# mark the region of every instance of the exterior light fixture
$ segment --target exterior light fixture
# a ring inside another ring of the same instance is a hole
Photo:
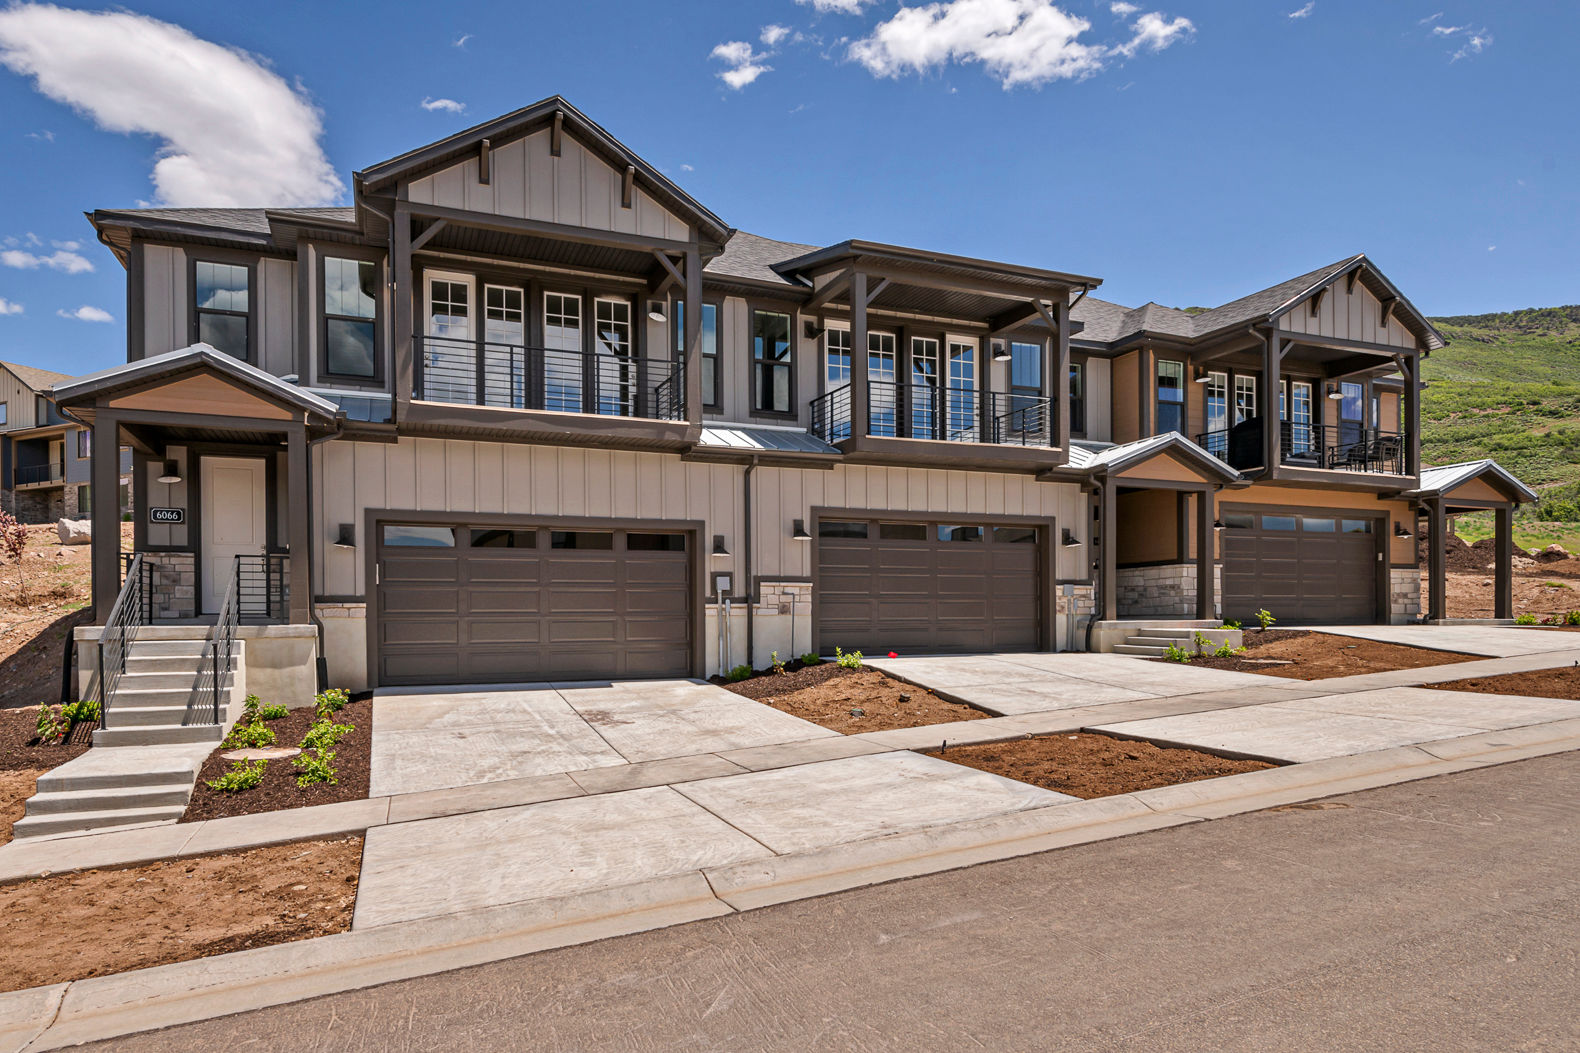
[[[714,535],[713,544],[711,555],[714,558],[728,557],[730,554],[725,546],[724,535],[720,534]]]
[[[333,544],[338,548],[354,549],[356,546],[354,525],[350,523],[341,523],[338,527],[338,535]]]
[[[1402,540],[1409,539],[1415,536],[1401,523],[1395,521],[1393,537]]]
[[[158,477],[157,481],[162,484],[179,484],[182,480],[176,459],[168,459],[164,461],[162,474]]]
[[[1221,519],[1215,519],[1212,526],[1215,531],[1220,531],[1226,529],[1226,526]]]
[[[792,539],[798,541],[810,541],[811,537],[804,524],[803,520],[798,518],[793,521]]]
[[[653,321],[661,323],[667,320],[664,302],[657,300],[651,300],[649,303],[648,317]]]
[[[1338,401],[1343,399],[1343,393],[1337,385],[1329,384],[1327,387],[1327,392],[1326,397],[1330,400]]]
[[[1010,361],[1012,357],[1011,353],[1006,342],[996,340],[992,342],[992,357],[994,361]]]
[[[1204,368],[1199,366],[1195,368],[1194,382],[1200,384],[1206,384],[1210,382],[1211,377],[1208,371]]]
[[[1068,548],[1080,547],[1083,543],[1075,537],[1067,527],[1061,529],[1061,547]]]

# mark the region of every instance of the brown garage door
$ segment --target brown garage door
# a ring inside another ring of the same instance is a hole
[[[1313,515],[1280,510],[1222,515],[1223,603],[1225,617],[1250,622],[1255,611],[1266,608],[1281,624],[1370,623],[1376,620],[1376,587],[1379,520],[1346,518],[1341,513]]]
[[[380,525],[378,611],[375,627],[379,683],[388,685],[691,676],[691,589],[689,535],[680,532],[385,523]]]
[[[1034,650],[1039,645],[1040,545],[1037,528],[1026,526],[998,526],[954,519],[923,523],[830,518],[819,521],[815,591],[819,648],[830,654],[835,646],[872,655],[896,651],[909,654]]]

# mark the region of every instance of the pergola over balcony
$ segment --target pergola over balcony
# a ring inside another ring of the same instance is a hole
[[[824,393],[812,405],[812,429],[848,453],[903,455],[923,452],[910,444],[936,440],[998,448],[978,451],[977,460],[1049,459],[1049,451],[1068,450],[1070,423],[1063,378],[1069,376],[1070,301],[1101,283],[1096,278],[861,241],[847,241],[780,264],[778,272],[806,283],[813,292],[802,309],[814,334],[825,331],[831,314],[848,319],[850,334],[850,385]],[[868,335],[874,315],[968,336],[978,341],[979,370],[971,386],[953,384],[945,366],[928,382],[916,384],[909,370],[897,370],[894,379],[872,377],[869,366]],[[1043,393],[1038,395],[993,390],[989,365],[995,344],[1031,329],[1041,334]]]

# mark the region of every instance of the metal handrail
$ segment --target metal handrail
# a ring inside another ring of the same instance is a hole
[[[34,465],[18,466],[13,469],[12,486],[18,486],[57,482],[64,481],[64,466],[56,463]]]
[[[288,555],[281,552],[236,556],[236,572],[238,595],[238,618],[240,622],[250,624],[281,623],[287,620],[289,597]]]
[[[811,417],[810,430],[812,434],[826,442],[832,443],[851,438],[851,407],[850,390],[847,385],[831,390],[810,402]]]
[[[545,410],[668,420],[686,420],[683,361],[648,358],[631,349],[626,355],[607,351],[541,347],[497,342],[483,337],[465,338],[415,335],[414,397],[427,401],[517,409]]]
[[[1280,420],[1280,463],[1334,470],[1404,475],[1407,433],[1351,424],[1328,425]],[[1260,467],[1263,460],[1262,450],[1263,418],[1255,416],[1230,427],[1215,429],[1195,435],[1196,444],[1237,469]]]
[[[125,671],[129,648],[139,628],[145,625],[148,617],[151,565],[144,560],[142,553],[135,553],[127,566],[126,578],[101,629],[98,653],[100,696],[100,728],[109,728],[108,717],[120,679]]]
[[[991,441],[998,444],[1032,446],[1050,446],[1054,445],[1052,409],[1052,400],[1043,396],[990,392],[988,396],[989,416],[992,426]]]
[[[207,724],[222,724],[222,699],[229,682],[240,609],[241,556],[235,556],[233,570],[214,626],[205,642],[188,711],[190,717],[208,716]]]

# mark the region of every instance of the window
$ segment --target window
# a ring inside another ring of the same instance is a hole
[[[90,484],[81,484],[78,489],[78,518],[90,518],[92,514],[92,489]]]
[[[1296,527],[1296,519],[1292,516],[1284,516],[1262,515],[1261,520],[1262,529],[1269,531],[1294,531]]]
[[[474,340],[471,279],[460,275],[427,278],[427,334],[422,342],[421,387],[424,399],[447,402],[470,403],[476,400],[475,364],[476,352]]]
[[[8,404],[5,402],[0,402],[0,426],[5,426],[8,422]]]
[[[525,324],[525,293],[521,288],[495,285],[484,285],[484,405],[524,408],[526,403]]]
[[[455,547],[455,527],[446,527],[390,524],[382,527],[382,541],[385,546],[396,547],[438,547],[451,548]]]
[[[948,345],[948,396],[947,416],[948,438],[955,441],[971,439],[976,433],[979,423],[978,406],[976,396],[976,346],[974,342],[951,340]]]
[[[1367,534],[1372,532],[1372,521],[1361,519],[1360,520],[1344,519],[1341,523],[1342,532],[1349,533]]]
[[[1206,388],[1206,427],[1208,432],[1222,432],[1228,428],[1228,375],[1222,372],[1209,372]]]
[[[77,451],[76,455],[79,460],[91,458],[91,432],[86,429],[82,429],[76,433],[77,441]]]
[[[1042,371],[1043,345],[1036,343],[1011,341],[1010,346],[1010,407],[1012,414],[1009,424],[1011,431],[1021,434],[1042,432],[1048,423],[1039,403],[1042,392]]]
[[[1224,513],[1219,517],[1227,529],[1251,529],[1254,525],[1254,518],[1252,514],[1246,513]]]
[[[1018,527],[998,527],[993,530],[993,541],[997,544],[1013,544],[1036,543],[1037,533],[1034,528]]]
[[[913,337],[910,342],[910,433],[913,438],[936,438],[940,416],[938,400],[939,396],[939,377],[940,343],[937,339],[926,337]]]
[[[249,291],[250,269],[245,265],[219,263],[199,260],[193,263],[194,307],[196,339],[240,360],[249,361],[250,337],[250,302]]]
[[[897,342],[894,333],[868,331],[869,435],[893,437],[898,435],[897,409],[899,397],[896,375]]]
[[[818,537],[823,538],[854,539],[866,539],[868,535],[868,524],[864,522],[856,522],[825,520],[820,520],[818,526]]]
[[[581,412],[583,408],[582,395],[582,353],[581,320],[582,304],[579,296],[546,292],[544,299],[544,409],[565,412]]]
[[[1293,381],[1291,385],[1291,404],[1289,418],[1291,422],[1291,449],[1293,453],[1307,453],[1312,449],[1313,443],[1312,410],[1312,386],[1311,382]]]
[[[1324,518],[1302,517],[1301,526],[1303,531],[1309,532],[1333,533],[1336,529],[1336,521],[1331,518]]]
[[[686,536],[682,534],[664,533],[627,533],[627,551],[674,552],[684,552],[686,548]]]
[[[1070,366],[1069,379],[1069,398],[1070,430],[1076,434],[1084,434],[1086,430],[1086,404],[1084,374],[1085,374],[1085,362],[1072,362]]]
[[[520,548],[527,549],[536,548],[537,534],[536,530],[472,529],[470,533],[470,547],[503,548]]]
[[[723,405],[720,392],[718,327],[719,305],[712,303],[702,303],[700,314],[701,370],[702,395],[705,407],[719,408]],[[685,300],[676,300],[673,305],[676,322],[675,343],[677,358],[683,362],[685,354]]]
[[[631,416],[636,411],[636,365],[632,358],[632,304],[626,300],[596,298],[595,303],[595,348],[597,356],[594,364],[598,396],[598,410],[600,414]]]
[[[981,542],[984,537],[984,529],[980,526],[938,525],[937,530],[937,537],[940,542]]]
[[[325,322],[322,370],[327,375],[374,381],[379,373],[375,341],[375,326],[377,295],[377,265],[371,261],[325,257],[323,262],[324,270],[323,306]]]
[[[879,536],[881,540],[906,541],[925,541],[927,537],[927,530],[925,524],[912,524],[880,523],[879,528]]]
[[[1181,361],[1159,360],[1157,364],[1157,417],[1155,434],[1174,432],[1183,433],[1184,427],[1185,392],[1184,388],[1185,366]]]
[[[1364,402],[1364,385],[1354,382],[1341,382],[1340,387],[1340,443],[1347,447],[1362,442]]]
[[[613,533],[594,531],[551,531],[551,548],[556,549],[595,550],[613,550]]]
[[[794,413],[792,402],[792,353],[789,315],[775,312],[753,311],[751,317],[751,333],[753,362],[752,409],[759,412],[790,415]]]
[[[1257,384],[1258,378],[1254,376],[1236,375],[1234,379],[1235,399],[1234,422],[1238,424],[1257,417]]]

